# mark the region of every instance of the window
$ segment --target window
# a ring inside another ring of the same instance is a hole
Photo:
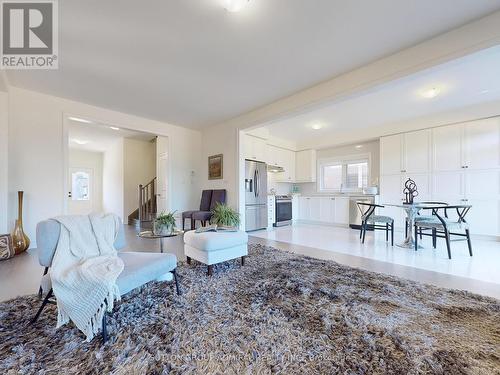
[[[72,172],[72,200],[81,201],[86,201],[90,199],[89,192],[89,188],[90,174],[82,171]]]
[[[362,158],[353,158],[345,157],[347,158],[333,159],[324,159],[318,161],[318,173],[319,177],[318,184],[318,190],[321,192],[353,192],[360,191],[368,185],[368,181],[369,161],[368,157]]]

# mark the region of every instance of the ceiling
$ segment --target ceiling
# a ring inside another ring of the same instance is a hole
[[[246,10],[240,13],[229,13],[220,6],[220,0],[159,0],[139,1],[66,0],[59,2],[59,69],[54,71],[8,71],[7,76],[11,85],[187,127],[199,128],[226,120],[413,45],[500,9],[500,0],[379,0],[375,1],[357,0],[252,0]]]
[[[271,136],[278,137],[299,144],[324,141],[329,136],[337,136],[344,132],[395,123],[481,103],[500,100],[500,45],[401,79],[393,81],[352,98],[316,109],[298,116],[274,122],[265,126]],[[421,94],[434,87],[440,91],[439,95],[433,98],[425,98]],[[319,125],[319,130],[312,129],[314,125]]]
[[[155,138],[155,135],[123,129],[115,130],[104,124],[92,123],[87,124],[67,119],[67,123],[69,143],[69,148],[73,149],[96,152],[104,152],[120,139],[124,138],[128,138],[145,141],[150,141]],[[76,142],[87,142],[84,144],[79,144]]]

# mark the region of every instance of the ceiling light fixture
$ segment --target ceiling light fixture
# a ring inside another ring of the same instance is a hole
[[[432,87],[432,88],[424,90],[421,92],[421,96],[425,98],[431,99],[434,98],[440,94],[440,89],[436,87]]]
[[[76,117],[68,117],[68,119],[74,121],[84,123],[91,123],[93,122],[85,119],[84,119]]]
[[[319,130],[322,129],[323,125],[318,123],[314,124],[310,127],[315,130]]]
[[[113,130],[117,130],[116,131],[121,129],[118,127],[112,126],[108,127]]]
[[[73,142],[79,145],[84,145],[88,143],[89,143],[89,141],[76,139],[72,139]]]
[[[360,149],[363,148],[363,145],[356,145],[355,147],[356,149]]]
[[[245,7],[249,4],[250,0],[223,0],[223,7],[229,12],[234,13],[242,11]]]

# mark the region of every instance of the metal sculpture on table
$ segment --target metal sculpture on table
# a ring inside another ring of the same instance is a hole
[[[409,178],[405,183],[405,187],[403,191],[405,195],[405,204],[413,204],[414,197],[418,196],[418,192],[416,182]]]

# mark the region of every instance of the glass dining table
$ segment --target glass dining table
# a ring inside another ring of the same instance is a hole
[[[434,205],[416,202],[410,204],[402,203],[381,203],[381,205],[389,207],[396,207],[401,208],[405,211],[407,219],[408,230],[406,230],[406,236],[405,240],[397,246],[404,248],[410,248],[414,249],[415,247],[414,231],[413,230],[415,219],[421,209],[426,208],[431,208],[436,206]],[[421,248],[420,244],[418,247]]]

